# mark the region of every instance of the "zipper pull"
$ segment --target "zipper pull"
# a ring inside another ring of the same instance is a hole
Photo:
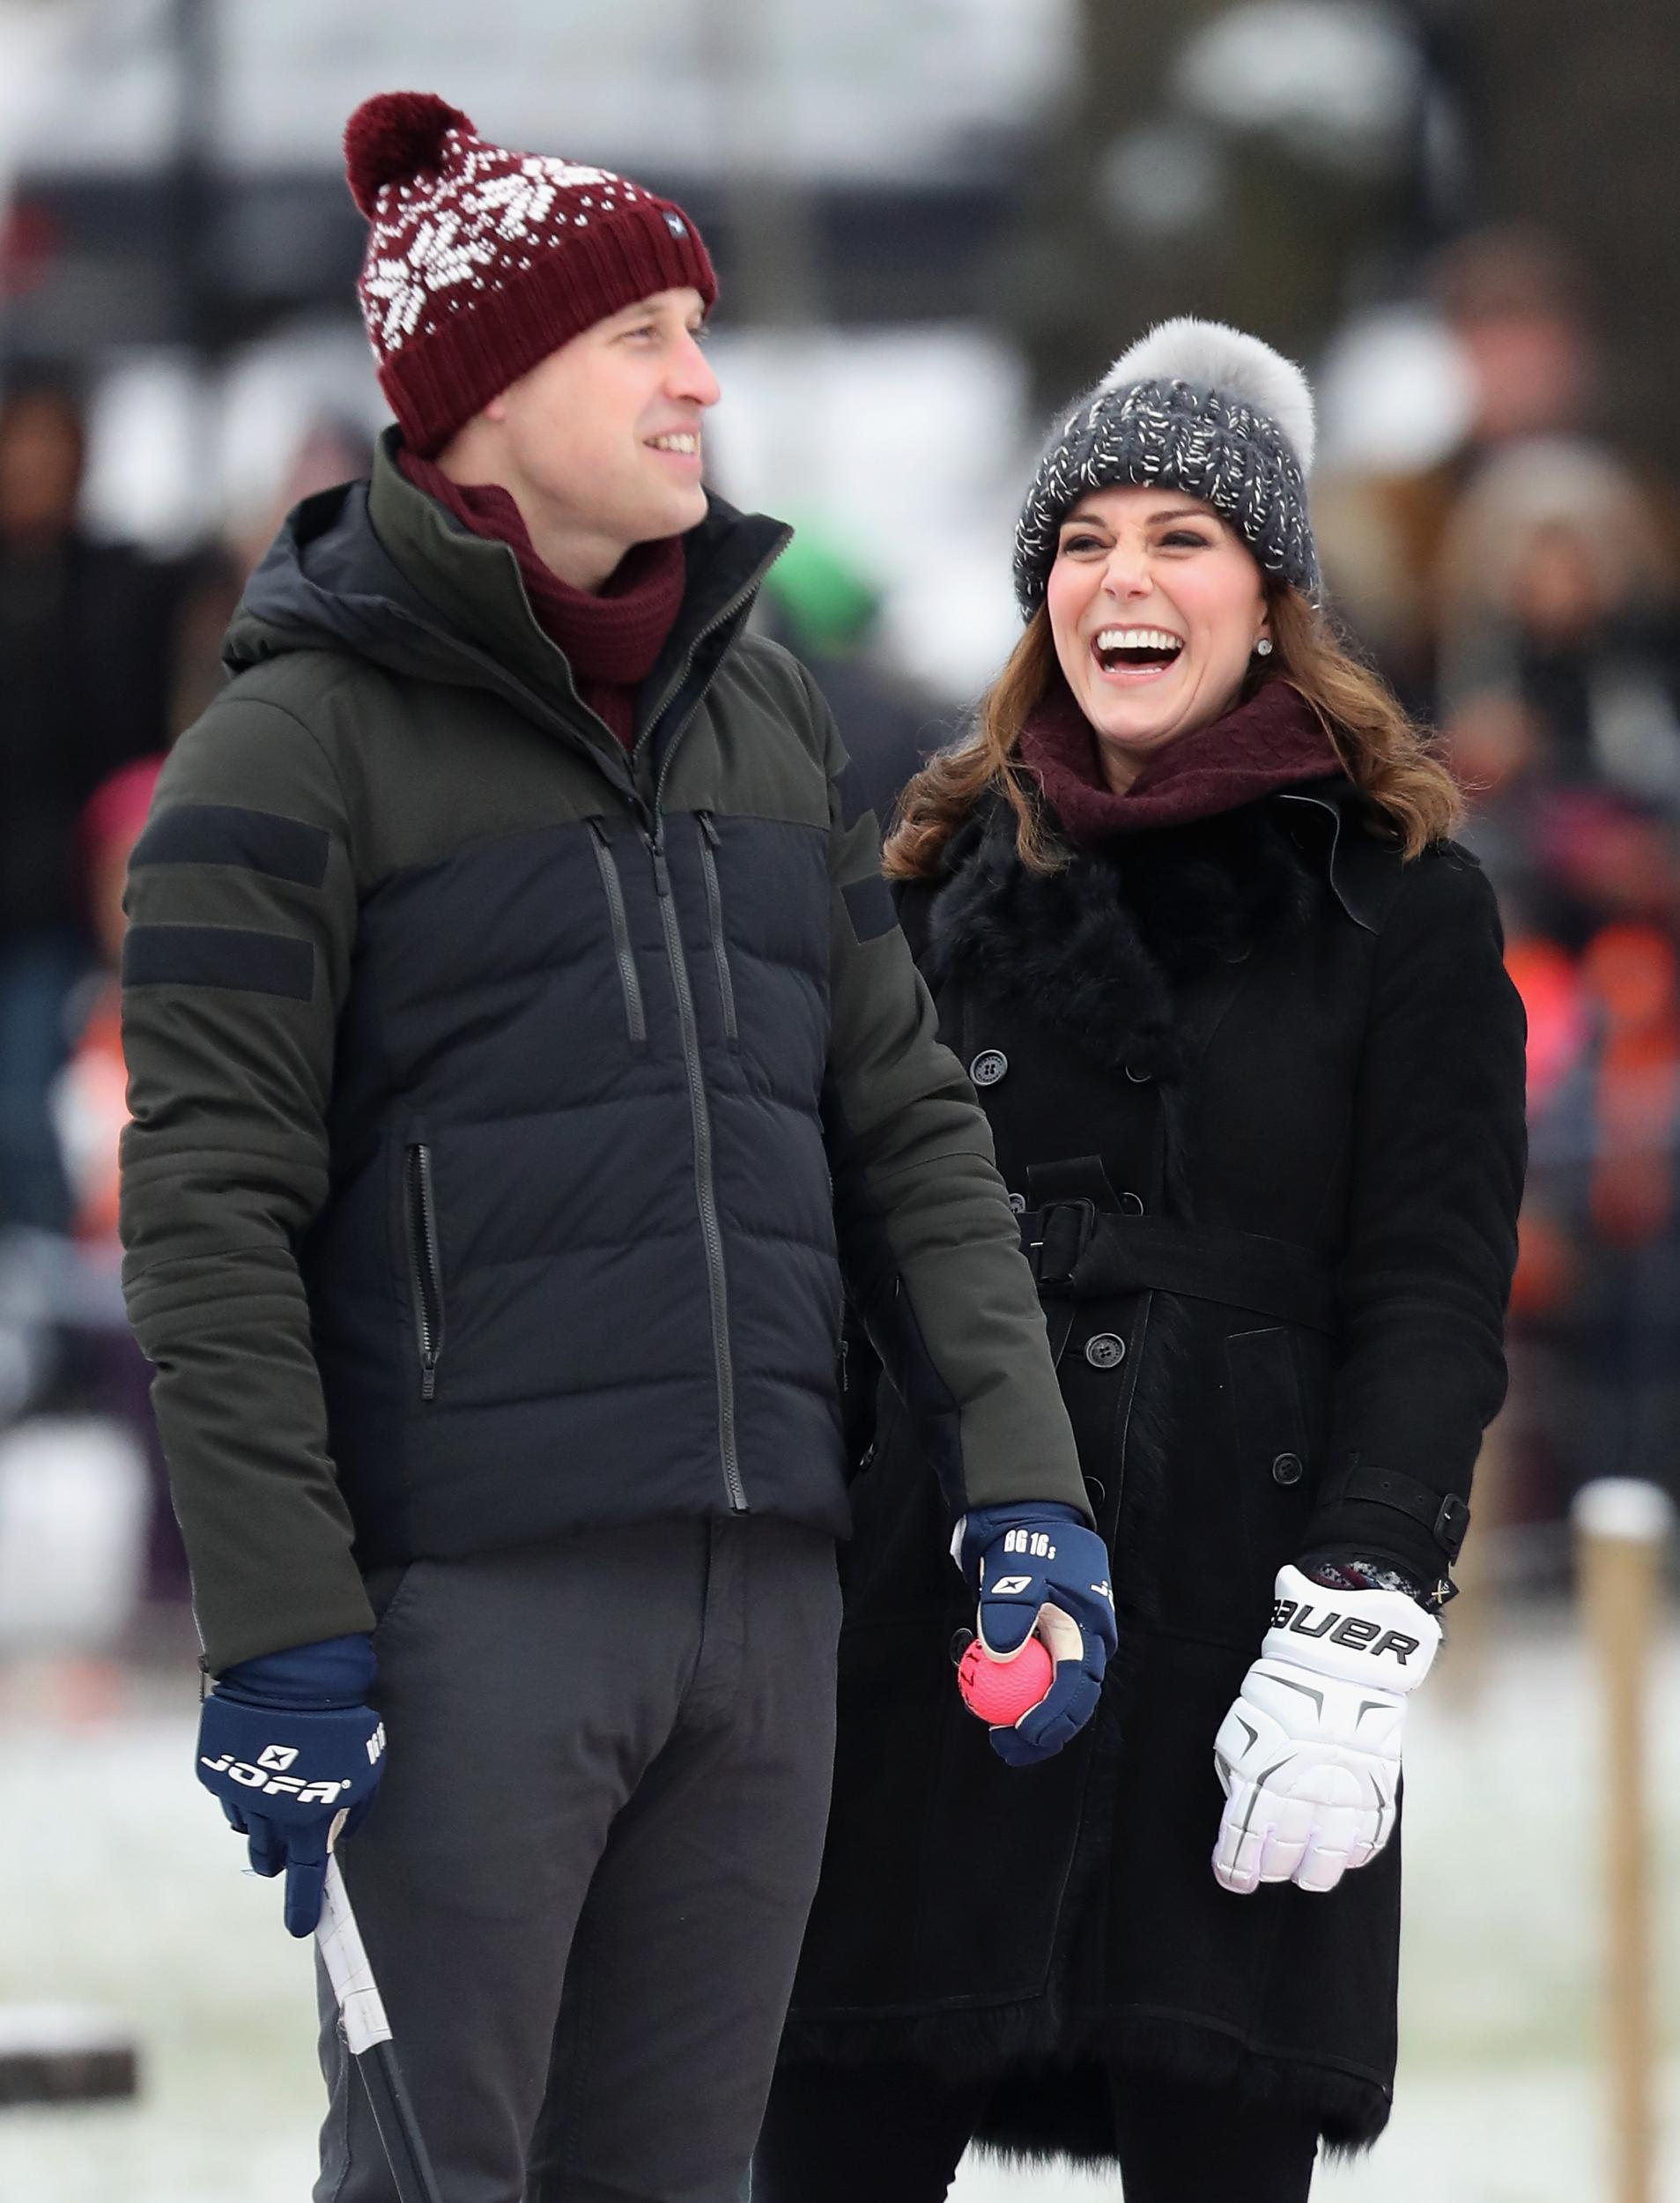
[[[695,813],[699,830],[711,849],[715,852],[719,848],[721,839],[711,814],[707,812],[701,811]]]
[[[612,846],[612,833],[606,820],[599,815],[591,815],[584,822],[596,842],[603,848],[611,850]],[[633,813],[640,824],[638,829],[649,847],[653,848],[654,835],[647,822],[648,815],[645,807],[638,802]]]
[[[662,828],[647,837],[652,858],[657,892],[662,898],[669,898],[670,892],[670,881],[664,848]]]

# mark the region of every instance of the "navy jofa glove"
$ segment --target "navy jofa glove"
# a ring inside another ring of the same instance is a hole
[[[1055,1662],[1055,1679],[1047,1695],[1013,1727],[990,1730],[992,1747],[1010,1766],[1030,1765],[1050,1758],[1085,1725],[1097,1706],[1106,1663],[1118,1643],[1107,1549],[1072,1507],[1058,1502],[1025,1502],[973,1510],[958,1520],[952,1541],[952,1555],[979,1601],[979,1634],[988,1650],[1005,1657],[1019,1650],[1036,1628]]]
[[[343,1833],[352,1834],[365,1817],[384,1767],[384,1733],[380,1717],[365,1702],[376,1673],[371,1637],[357,1633],[241,1662],[226,1670],[202,1704],[197,1776],[220,1799],[230,1825],[248,1837],[249,1864],[260,1876],[286,1873],[285,1922],[294,1937],[312,1934],[319,1918],[330,1836],[337,1817],[346,1813]]]

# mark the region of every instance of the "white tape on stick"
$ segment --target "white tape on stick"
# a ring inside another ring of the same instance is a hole
[[[317,1941],[343,2015],[347,2045],[358,2057],[378,2043],[391,2040],[391,2030],[371,1970],[336,1858],[329,1858],[321,1917],[316,1932]]]

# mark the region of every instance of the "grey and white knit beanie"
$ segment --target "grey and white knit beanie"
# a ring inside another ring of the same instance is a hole
[[[1125,485],[1162,484],[1208,502],[1239,532],[1263,569],[1316,600],[1321,585],[1306,494],[1316,435],[1313,396],[1302,370],[1258,338],[1221,323],[1181,316],[1161,324],[1121,354],[1101,381],[1081,399],[1042,454],[1018,524],[1013,571],[1017,597],[1025,619],[1042,603],[1062,517],[1084,493]]]

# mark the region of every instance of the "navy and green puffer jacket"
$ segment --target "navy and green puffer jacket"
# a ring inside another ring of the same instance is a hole
[[[381,449],[374,480],[306,501],[254,577],[227,642],[233,681],[172,753],[131,868],[123,995],[132,1117],[122,1150],[125,1287],[153,1387],[210,1667],[370,1626],[363,1571],[655,1516],[768,1512],[843,1534],[848,1523],[835,1382],[844,1280],[917,1414],[954,1508],[1039,1496],[1085,1505],[1032,1281],[966,1078],[943,1046],[880,879],[875,819],[855,805],[834,723],[798,664],[742,625],[786,530],[722,505],[685,541],[688,582],[677,627],[643,693],[633,758],[579,701],[564,657],[533,619],[511,551],[463,532]]]

